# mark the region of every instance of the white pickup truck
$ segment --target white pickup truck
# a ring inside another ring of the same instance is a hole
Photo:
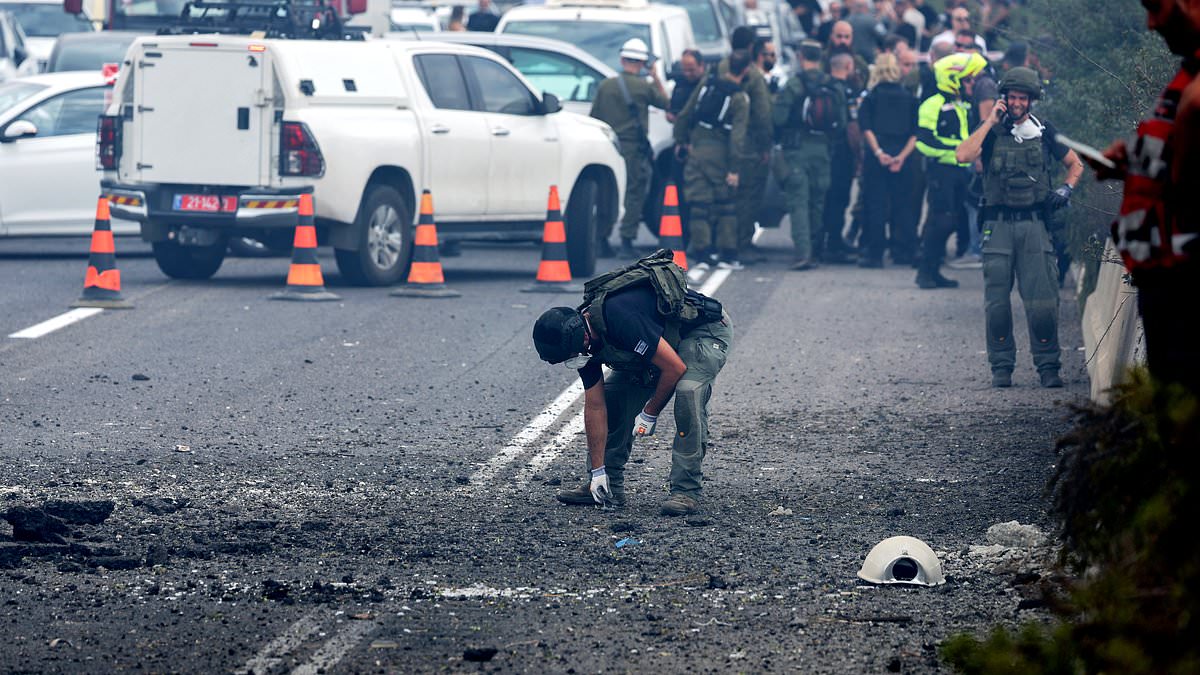
[[[416,198],[424,188],[432,191],[440,239],[540,239],[550,185],[557,185],[565,206],[568,259],[574,276],[589,276],[594,270],[598,229],[618,219],[626,177],[612,129],[594,119],[564,111],[552,94],[539,95],[518,72],[492,52],[470,46],[425,42],[269,39],[215,34],[142,37],[129,48],[107,114],[100,119],[96,153],[114,216],[140,221],[142,238],[152,243],[158,266],[172,278],[208,278],[221,266],[228,236],[245,236],[289,242],[300,192],[313,189],[319,237],[334,247],[339,271],[354,284],[387,285],[402,280],[410,263]]]

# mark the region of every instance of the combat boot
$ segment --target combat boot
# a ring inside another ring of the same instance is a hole
[[[1065,385],[1057,369],[1046,369],[1039,372],[1041,386],[1045,388],[1060,388]]]
[[[991,386],[994,388],[1006,388],[1011,387],[1012,383],[1011,378],[1011,370],[1001,369],[992,371]]]
[[[555,496],[557,500],[563,504],[593,506],[597,504],[590,491],[590,481],[586,480],[576,487],[559,491]],[[619,508],[624,506],[626,499],[622,488],[613,491],[610,501],[610,505]]]
[[[682,494],[673,494],[661,505],[661,514],[667,516],[681,516],[693,514],[700,510],[699,502],[695,499],[689,496]]]

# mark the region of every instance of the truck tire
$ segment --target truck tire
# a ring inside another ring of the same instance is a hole
[[[566,240],[568,264],[573,277],[590,277],[594,273],[598,246],[597,233],[599,227],[600,207],[598,199],[599,188],[594,178],[580,178],[572,191],[566,214]]]
[[[173,241],[153,242],[152,247],[156,262],[162,272],[171,278],[199,280],[211,278],[222,265],[227,250],[227,240],[221,239],[218,243],[210,246],[183,246]]]
[[[385,286],[395,284],[404,278],[411,260],[413,231],[411,211],[399,192],[390,186],[376,184],[368,187],[367,193],[353,226],[357,233],[359,246],[357,250],[334,249],[339,272],[352,284],[366,286]]]

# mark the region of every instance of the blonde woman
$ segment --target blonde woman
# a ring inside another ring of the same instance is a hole
[[[890,247],[894,262],[911,260],[917,244],[915,210],[912,205],[912,172],[918,159],[913,156],[918,126],[918,103],[915,97],[900,84],[901,70],[896,56],[888,51],[878,55],[871,73],[867,94],[859,107],[859,122],[865,142],[865,155],[862,174],[866,214],[860,245],[859,266],[870,268],[882,268],[884,250]],[[889,224],[891,233],[890,244],[886,233]]]

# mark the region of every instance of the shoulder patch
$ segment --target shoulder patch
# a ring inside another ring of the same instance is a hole
[[[635,346],[633,351],[642,356],[646,355],[649,345],[643,340],[639,340]]]

